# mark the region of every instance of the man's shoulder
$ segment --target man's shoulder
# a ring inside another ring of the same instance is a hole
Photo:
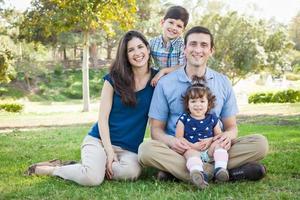
[[[216,71],[210,68],[208,68],[209,76],[211,76],[207,78],[212,78],[217,81],[224,82],[229,82],[229,78],[224,74]]]
[[[174,83],[176,82],[173,82],[178,80],[178,73],[180,73],[179,70],[176,70],[164,76],[159,80],[158,84],[161,83],[159,84],[164,84],[169,83],[167,84]]]

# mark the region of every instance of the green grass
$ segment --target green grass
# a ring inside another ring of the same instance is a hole
[[[55,158],[59,158],[65,160],[80,160],[80,144],[90,127],[88,126],[83,126],[59,128],[50,128],[37,130],[23,131],[15,131],[11,133],[0,133],[0,199],[116,199],[230,199],[299,199],[300,195],[300,130],[299,119],[295,117],[290,120],[291,124],[277,125],[275,123],[263,124],[243,123],[239,124],[239,131],[240,135],[245,135],[260,132],[268,138],[270,146],[270,153],[262,162],[267,166],[268,172],[267,177],[258,182],[248,182],[244,181],[240,182],[221,184],[217,184],[211,183],[209,188],[204,191],[199,191],[191,185],[181,182],[158,182],[154,177],[156,172],[152,169],[145,169],[140,179],[134,182],[124,181],[105,181],[101,186],[95,187],[82,187],[72,182],[53,177],[24,176],[23,173],[28,166],[32,163]],[[269,119],[258,119],[261,121]]]

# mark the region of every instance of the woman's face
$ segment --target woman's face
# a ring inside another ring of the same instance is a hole
[[[150,54],[150,49],[144,44],[142,40],[136,37],[134,37],[128,42],[127,47],[127,53],[129,62],[132,66],[134,68],[148,67],[148,62]]]

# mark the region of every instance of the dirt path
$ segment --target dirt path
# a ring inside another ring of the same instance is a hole
[[[23,129],[45,127],[65,126],[90,124],[97,121],[98,111],[98,102],[92,102],[90,108],[91,112],[81,112],[82,108],[82,104],[80,102],[62,103],[39,103],[25,102],[25,107],[24,112],[20,113],[20,114],[0,112],[0,132],[7,132],[12,131],[15,129]],[[275,108],[274,105],[263,104],[259,105],[239,105],[240,113],[237,118],[240,122],[258,119],[260,117],[262,120],[263,116],[275,116],[279,118],[283,119],[287,116],[291,116],[300,115],[300,104],[290,104],[276,105]]]

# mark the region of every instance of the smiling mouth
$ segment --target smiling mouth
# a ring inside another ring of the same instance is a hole
[[[134,58],[134,59],[136,62],[140,62],[144,60],[144,56],[142,56],[138,57]]]

